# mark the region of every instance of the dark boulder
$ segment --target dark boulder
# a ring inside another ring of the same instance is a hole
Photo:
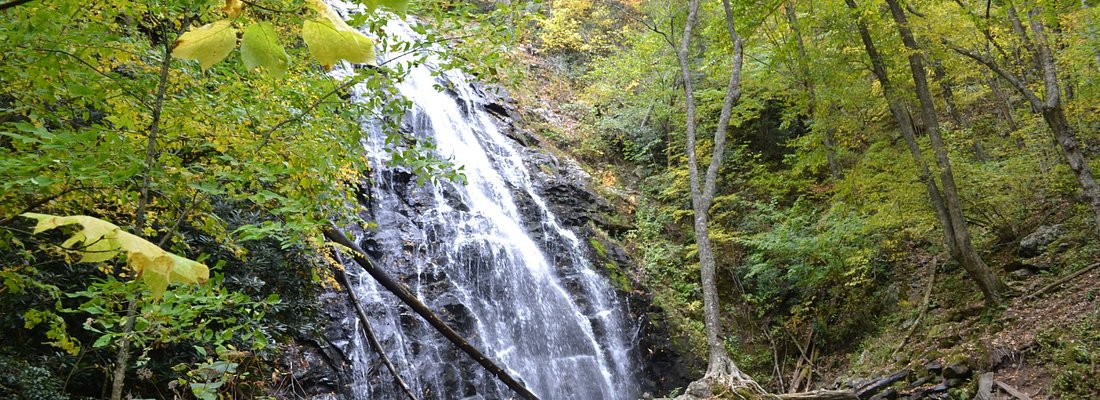
[[[1057,240],[1062,234],[1062,225],[1058,224],[1054,225],[1046,225],[1038,227],[1034,232],[1028,235],[1021,240],[1019,246],[1018,255],[1023,258],[1031,258],[1040,255],[1046,251],[1046,246]]]

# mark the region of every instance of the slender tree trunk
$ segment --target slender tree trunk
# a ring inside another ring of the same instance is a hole
[[[846,5],[853,11],[852,17],[855,21],[861,38],[872,65],[872,71],[882,87],[891,112],[907,144],[911,154],[917,164],[921,180],[925,183],[929,199],[935,209],[936,215],[943,229],[944,243],[952,257],[957,260],[961,259],[961,255],[956,245],[953,225],[939,189],[922,154],[905,100],[897,94],[888,76],[884,60],[875,45],[865,22],[859,14],[858,7],[854,0],[845,0]]]
[[[1021,46],[1016,48],[1016,53],[1017,61],[1023,63],[1024,53],[1030,58],[1031,68],[1024,68],[1023,73],[1026,80],[1030,79],[1032,71],[1041,71],[1041,63],[1040,56],[1027,32],[1013,4],[1010,1],[1007,5],[1007,15],[1015,33],[1019,37]]]
[[[819,121],[823,118],[818,107],[814,81],[809,67],[807,54],[803,37],[800,28],[793,0],[789,0],[785,5],[785,14],[796,41],[798,53],[798,64],[802,78],[802,83],[807,93],[809,99],[808,112],[814,125],[820,127]],[[822,132],[824,146],[831,177],[835,180],[840,179],[843,175],[836,156],[835,131],[831,128],[822,128]]]
[[[145,212],[149,200],[149,192],[153,167],[156,162],[157,149],[156,144],[160,126],[161,118],[172,58],[170,44],[166,41],[164,45],[164,53],[161,62],[156,101],[147,139],[147,149],[139,201],[135,217],[135,234],[140,235],[146,224]],[[128,303],[126,316],[122,328],[122,336],[116,342],[118,349],[115,366],[112,375],[111,400],[121,400],[124,388],[125,378],[131,356],[130,347],[130,339],[139,309],[138,304],[141,300],[140,292]],[[182,24],[184,28],[189,24],[190,18],[185,18]],[[164,29],[162,33],[167,36],[168,30]],[[116,271],[116,275],[121,271]]]
[[[741,71],[743,63],[743,42],[735,30],[732,12],[728,0],[723,0],[723,6],[726,16],[726,26],[734,47],[731,72],[714,137],[713,152],[704,176],[700,171],[696,151],[697,120],[692,68],[690,53],[693,27],[698,23],[700,0],[691,0],[688,6],[688,14],[679,46],[676,51],[683,81],[686,107],[686,122],[685,129],[689,176],[694,217],[693,224],[700,265],[704,307],[704,320],[707,339],[708,357],[708,368],[703,380],[730,387],[744,387],[761,394],[765,393],[759,385],[739,369],[729,356],[724,344],[716,279],[716,262],[709,234],[709,209],[713,201],[718,171],[722,162],[727,130],[732,113],[732,109],[741,96]]]
[[[974,247],[964,216],[948,153],[939,128],[938,116],[929,86],[926,69],[924,65],[921,50],[909,28],[905,11],[896,0],[886,0],[904,44],[910,51],[908,59],[921,109],[921,116],[924,121],[940,171],[940,177],[943,188],[943,197],[953,229],[953,236],[959,256],[959,261],[982,292],[987,303],[992,305],[999,304],[1006,287],[984,262]]]
[[[1001,111],[1001,113],[1012,132],[1019,130],[1019,127],[1014,117],[1012,103],[1011,101],[1001,88],[997,78],[995,75],[991,75],[987,78],[990,89],[997,101],[997,106]],[[1017,140],[1017,146],[1021,148],[1023,147],[1023,143],[1019,140]]]
[[[1086,13],[1084,21],[1086,25],[1088,39],[1094,45],[1093,51],[1097,70],[1100,71],[1100,43],[1098,43],[1096,28],[1092,20],[1088,15],[1089,7],[1085,0],[1081,0],[1081,9]]]
[[[1100,187],[1093,176],[1087,159],[1082,152],[1079,141],[1062,108],[1058,107],[1051,107],[1042,109],[1042,115],[1045,121],[1051,129],[1058,144],[1070,168],[1082,187],[1082,196],[1090,206],[1096,226],[1100,227]],[[1097,234],[1100,235],[1100,228],[1097,229]]]
[[[934,76],[940,86],[943,96],[946,110],[954,125],[959,128],[966,128],[965,118],[963,118],[955,100],[953,89],[951,85],[950,78],[947,74],[946,70],[941,62],[935,61],[933,65]]]
[[[1057,142],[1070,167],[1082,188],[1082,195],[1091,208],[1094,221],[1094,230],[1100,236],[1100,188],[1092,174],[1089,161],[1082,151],[1079,141],[1073,128],[1066,118],[1060,94],[1060,88],[1055,61],[1039,15],[1039,8],[1033,8],[1028,14],[1031,30],[1035,37],[1035,43],[1043,76],[1045,100],[1040,109],[1045,121],[1051,129]]]
[[[934,75],[943,93],[945,107],[952,122],[957,129],[967,129],[969,126],[966,120],[962,115],[955,100],[954,91],[949,77],[941,62],[937,60],[933,64]],[[973,148],[974,154],[977,160],[983,162],[988,162],[991,158],[989,154],[985,149],[981,139],[972,133],[973,139]]]

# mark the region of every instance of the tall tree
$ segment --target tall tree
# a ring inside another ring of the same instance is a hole
[[[845,4],[849,7],[858,29],[861,40],[871,62],[872,73],[880,83],[888,104],[889,109],[898,127],[917,166],[921,179],[925,184],[929,199],[935,209],[937,218],[943,229],[944,242],[953,258],[960,259],[960,254],[956,244],[953,225],[948,213],[939,188],[927,164],[924,160],[923,153],[916,138],[916,133],[910,116],[908,103],[896,90],[887,73],[885,60],[875,45],[866,22],[860,13],[858,4],[853,0],[845,0]]]
[[[707,169],[701,176],[697,154],[697,120],[691,56],[693,29],[698,22],[701,0],[691,0],[688,6],[688,15],[676,54],[680,68],[685,98],[686,116],[685,132],[691,196],[694,215],[693,225],[700,264],[704,306],[704,315],[708,353],[708,368],[703,380],[732,387],[748,387],[764,391],[747,375],[742,373],[730,357],[724,345],[716,280],[716,263],[709,232],[709,210],[714,199],[717,176],[722,162],[726,139],[726,134],[734,105],[740,100],[744,42],[736,31],[729,0],[723,0],[726,27],[733,46],[730,75],[714,137],[713,152]]]
[[[1006,287],[988,267],[974,248],[962,207],[949,156],[939,128],[939,119],[928,83],[928,75],[920,48],[910,28],[904,10],[897,0],[886,0],[904,45],[909,50],[908,60],[921,110],[921,114],[940,172],[940,179],[943,189],[942,195],[948,218],[953,229],[948,240],[954,240],[959,262],[978,286],[988,303],[994,304],[998,303]]]
[[[919,54],[914,53],[910,58],[911,65],[916,61],[914,76],[921,75],[922,79],[916,86],[924,86],[924,95],[920,95],[922,102],[922,114],[931,136],[934,130],[933,146],[938,163],[943,171],[942,176],[946,190],[941,192],[924,159],[918,143],[907,103],[890,80],[888,75],[884,58],[877,50],[866,23],[854,0],[844,0],[852,12],[864,47],[871,61],[873,73],[881,84],[891,111],[916,162],[943,230],[944,240],[953,258],[963,265],[983,293],[987,303],[994,304],[998,303],[1005,288],[984,263],[974,248],[965,224],[945,148],[939,135],[934,107],[931,102],[931,95],[928,90],[927,75],[919,58]],[[916,74],[917,70],[923,74]]]
[[[1026,43],[1034,53],[1039,68],[1043,90],[1042,97],[1029,86],[1025,76],[1017,75],[1001,65],[992,56],[979,53],[949,42],[946,44],[954,51],[984,66],[1004,79],[1021,95],[1029,102],[1033,110],[1040,114],[1050,129],[1067,163],[1082,189],[1082,196],[1090,207],[1094,223],[1095,234],[1100,235],[1100,187],[1093,175],[1087,158],[1081,148],[1081,144],[1073,127],[1067,118],[1062,93],[1063,84],[1058,75],[1057,66],[1043,20],[1040,7],[1034,7],[1028,13],[1029,27],[1034,38]],[[1018,30],[1021,37],[1027,37],[1013,8],[1009,7],[1007,11],[1014,26],[1021,25]]]

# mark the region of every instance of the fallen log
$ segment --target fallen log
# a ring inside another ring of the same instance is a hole
[[[859,388],[855,392],[856,396],[861,399],[865,399],[869,398],[883,389],[908,376],[910,372],[908,368],[865,385]]]
[[[371,326],[368,318],[357,295],[351,285],[350,280],[345,269],[335,266],[339,273],[339,281],[344,287],[350,303],[354,306],[363,329],[363,333],[369,345],[379,356],[393,377],[395,382],[407,397],[411,400],[417,400],[417,398],[399,373],[396,367],[384,351]]]
[[[323,233],[326,238],[351,250],[351,255],[354,261],[359,265],[381,285],[424,319],[447,339],[500,381],[510,388],[521,398],[529,400],[538,400],[538,397],[501,367],[487,357],[450,327],[432,311],[403,286],[379,268],[369,255],[334,227],[330,226],[323,228]]]

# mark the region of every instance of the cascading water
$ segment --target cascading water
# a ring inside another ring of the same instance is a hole
[[[638,398],[633,349],[634,329],[608,280],[593,270],[584,242],[563,226],[540,194],[538,183],[524,164],[518,142],[503,135],[486,108],[488,98],[459,72],[432,73],[432,61],[413,68],[398,89],[414,105],[404,119],[404,128],[417,137],[434,139],[442,157],[453,157],[454,163],[465,167],[466,185],[445,182],[421,185],[405,169],[386,167],[388,156],[376,131],[367,142],[367,153],[374,167],[367,210],[378,228],[363,232],[359,239],[365,249],[376,255],[390,274],[400,277],[419,298],[443,317],[465,337],[543,399],[619,399]],[[514,395],[364,274],[357,279],[355,288],[386,351],[415,393],[423,398],[460,399],[503,399]],[[404,397],[378,359],[358,333],[339,344],[354,364],[350,385],[356,397],[366,399],[396,399]],[[406,24],[397,20],[386,27],[392,33],[416,40]],[[344,322],[359,329],[352,315]]]

